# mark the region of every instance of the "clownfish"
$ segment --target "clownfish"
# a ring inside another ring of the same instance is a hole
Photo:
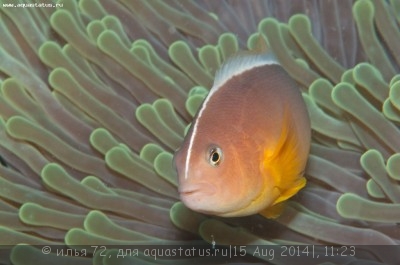
[[[228,60],[217,73],[212,87],[199,109],[181,146],[174,155],[174,162],[178,177],[180,199],[189,208],[197,212],[224,217],[246,216],[258,213],[268,218],[277,218],[283,210],[283,203],[306,185],[304,174],[310,148],[311,136],[310,118],[300,91],[297,85],[270,52],[256,53],[247,52],[239,54]]]

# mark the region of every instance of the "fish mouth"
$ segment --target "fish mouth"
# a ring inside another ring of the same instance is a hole
[[[179,188],[179,193],[181,197],[190,197],[198,195],[196,194],[208,195],[212,195],[215,191],[215,190],[212,186],[204,184],[205,185],[197,185],[190,187]]]
[[[205,184],[207,185],[194,185],[190,187],[185,187],[179,190],[180,199],[185,206],[193,211],[202,213],[207,214],[215,214],[215,203],[213,203],[215,200],[216,188],[212,186]]]
[[[179,191],[179,193],[181,197],[185,197],[189,196],[194,195],[197,193],[199,193],[200,189],[193,189],[189,190]]]

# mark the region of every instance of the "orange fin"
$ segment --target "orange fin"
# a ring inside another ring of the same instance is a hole
[[[277,218],[281,215],[285,208],[285,203],[280,203],[276,204],[263,210],[258,214],[260,214],[265,217],[269,219],[273,219]]]
[[[295,183],[294,183],[292,187],[284,191],[274,203],[275,204],[277,204],[286,200],[293,196],[301,189],[306,185],[306,179],[303,177],[302,177]]]
[[[279,190],[279,195],[273,203],[272,205],[280,203],[290,198],[306,185],[306,180],[303,175],[304,174],[305,162],[308,156],[304,158],[300,157],[298,150],[298,141],[300,141],[297,136],[293,132],[293,125],[288,115],[288,111],[285,111],[283,119],[284,123],[282,127],[282,131],[278,142],[274,149],[269,148],[264,150],[264,155],[263,168],[270,176],[274,178],[275,188]]]

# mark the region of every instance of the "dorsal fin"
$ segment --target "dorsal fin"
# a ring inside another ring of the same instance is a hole
[[[227,60],[217,72],[215,77],[214,84],[212,90],[216,90],[227,81],[233,77],[253,68],[265,65],[279,64],[274,55],[270,52],[268,52],[267,44],[264,38],[260,34],[259,40],[255,49],[251,51],[241,51]]]

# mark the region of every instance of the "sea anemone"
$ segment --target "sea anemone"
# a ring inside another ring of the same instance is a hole
[[[371,0],[345,1],[183,1],[139,0],[131,1],[82,0],[78,1],[49,1],[44,4],[4,1],[0,14],[0,160],[0,245],[28,244],[14,247],[9,256],[13,264],[52,264],[62,257],[64,264],[127,264],[126,262],[186,264],[190,258],[170,259],[128,255],[122,258],[118,249],[86,250],[83,246],[184,245],[203,240],[217,246],[232,245],[247,246],[248,253],[256,250],[257,245],[278,249],[282,245],[316,244],[327,245],[395,245],[400,244],[400,132],[398,128],[400,116],[400,56],[398,52],[400,45],[400,3],[396,1]],[[308,184],[288,205],[284,213],[274,221],[257,215],[240,218],[216,218],[189,211],[179,200],[175,170],[172,166],[173,153],[179,146],[196,111],[212,84],[214,74],[224,60],[241,49],[251,49],[260,34],[266,38],[270,47],[289,74],[298,82],[311,117],[313,133],[313,141],[306,173]],[[396,254],[388,255],[366,246],[356,257],[349,256],[333,260],[342,263],[363,259],[371,259],[388,264],[398,262]],[[242,263],[256,261],[274,264],[291,263],[292,259],[248,255],[239,259]],[[201,262],[218,264],[230,260],[225,257],[209,257]],[[43,249],[29,246],[53,246],[51,254],[43,255]],[[312,257],[302,255],[302,261],[311,264]],[[321,246],[315,251],[322,255],[327,249]],[[333,261],[331,256],[316,262]],[[61,245],[78,252],[68,252]]]

